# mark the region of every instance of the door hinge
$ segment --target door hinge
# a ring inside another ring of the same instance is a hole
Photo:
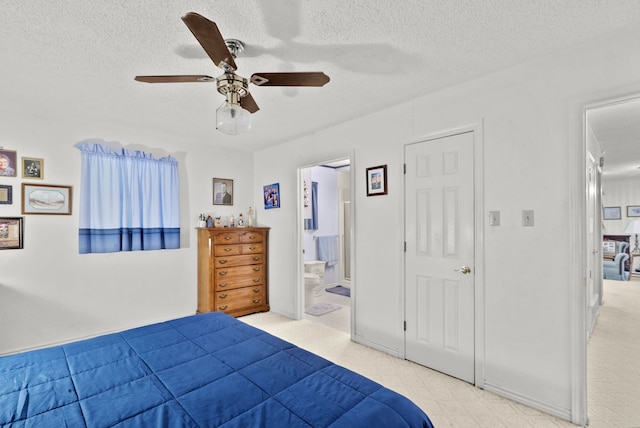
[[[405,162],[403,165],[403,172],[405,175],[407,171],[405,170],[407,170],[406,165],[406,164]]]
[[[407,248],[406,241],[404,241],[404,242],[404,251],[405,253]]]
[[[404,331],[406,331],[407,324],[406,321],[404,321],[403,326]]]

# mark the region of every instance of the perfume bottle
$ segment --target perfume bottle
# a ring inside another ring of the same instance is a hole
[[[254,225],[254,217],[253,219],[254,213],[252,207],[249,207],[248,212],[247,221],[248,227],[253,227]]]

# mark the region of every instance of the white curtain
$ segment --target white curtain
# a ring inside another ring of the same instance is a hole
[[[81,151],[82,164],[81,169],[79,242],[80,254],[143,250],[171,249],[180,248],[179,205],[179,177],[177,160],[171,156],[155,159],[153,155],[138,151],[127,150],[123,148],[116,151],[102,144],[86,141],[74,145]]]

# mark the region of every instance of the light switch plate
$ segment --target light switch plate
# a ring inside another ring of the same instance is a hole
[[[522,213],[522,225],[526,227],[529,227],[534,226],[534,210],[523,210]]]
[[[499,226],[500,224],[500,211],[490,211],[489,214],[489,225],[492,226]]]

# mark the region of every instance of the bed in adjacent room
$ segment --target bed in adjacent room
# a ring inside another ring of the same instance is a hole
[[[0,358],[0,426],[86,427],[124,426],[191,427],[433,427],[427,415],[408,399],[366,378],[222,313],[215,312],[191,316],[63,345]]]

